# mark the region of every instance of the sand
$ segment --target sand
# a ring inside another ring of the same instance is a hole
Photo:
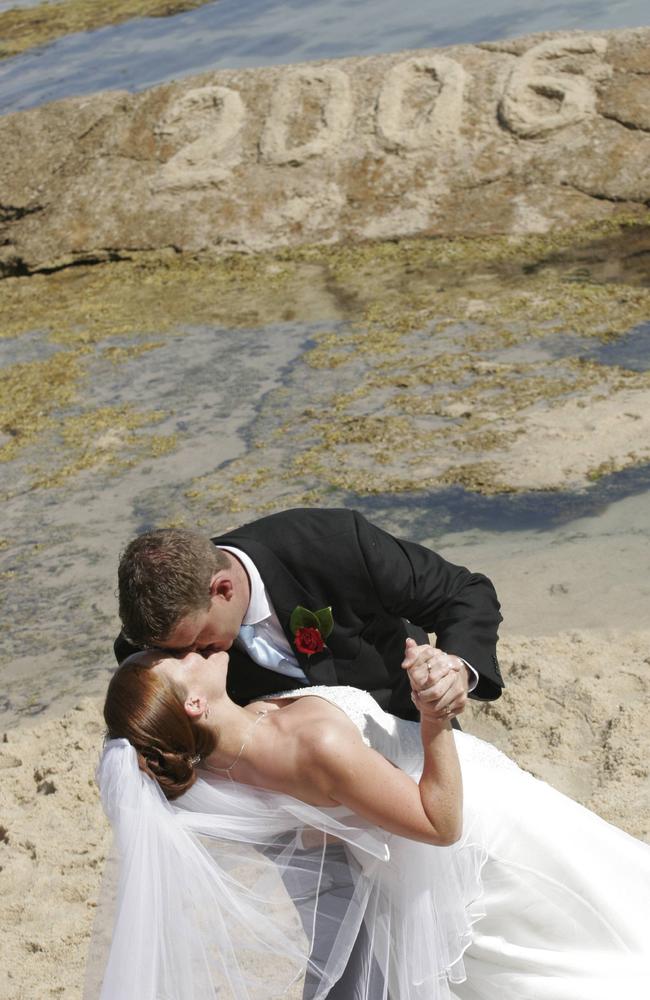
[[[110,833],[104,820],[93,777],[102,737],[102,723],[98,705],[88,699],[62,718],[10,732],[0,746],[1,794],[0,824],[0,882],[3,905],[3,959],[0,970],[0,995],[9,1000],[28,1000],[53,997],[71,999],[81,997],[87,943],[90,932],[104,858],[110,842]]]
[[[9,731],[1,744],[0,883],[3,905],[3,960],[0,975],[0,995],[6,1000],[78,999],[82,996],[85,959],[105,856],[110,844],[110,835],[92,778],[103,736],[99,703],[87,698],[61,718]],[[650,695],[650,632],[570,631],[550,637],[505,636],[501,644],[501,660],[508,687],[500,702],[472,706],[465,719],[465,728],[497,744],[525,767],[637,837],[650,841],[650,733],[647,726],[647,706]]]

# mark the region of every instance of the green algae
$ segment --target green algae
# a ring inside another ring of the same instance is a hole
[[[163,253],[139,254],[134,260],[73,267],[50,274],[6,278],[0,281],[0,336],[7,338],[40,329],[48,341],[68,346],[89,345],[117,337],[131,338],[171,331],[183,326],[203,324],[234,327],[261,325],[286,319],[290,300],[301,301],[301,284],[310,278],[310,269],[281,267],[271,258],[258,259],[241,255],[222,259],[179,257]]]
[[[479,237],[419,237],[394,239],[380,243],[340,244],[329,246],[308,246],[280,253],[281,259],[325,264],[332,279],[345,288],[347,296],[370,304],[400,299],[402,281],[407,280],[414,289],[434,268],[461,285],[469,278],[483,278],[496,268],[502,277],[529,272],[534,268],[557,265],[567,266],[579,259],[599,258],[610,243],[613,254],[621,252],[623,242],[629,243],[637,237],[646,242],[648,227],[643,222],[645,217],[627,211],[606,220],[593,221],[542,234],[498,235]],[[425,285],[421,290],[428,302],[435,290]]]
[[[163,346],[164,341],[150,341],[128,346],[113,346],[105,348],[102,352],[102,356],[106,358],[116,365],[121,364],[130,359],[135,358]]]
[[[144,434],[137,433],[144,427],[161,420],[167,415],[162,411],[141,412],[130,406],[106,406],[67,417],[60,431],[59,449],[63,459],[33,473],[32,488],[50,488],[63,485],[66,480],[84,471],[107,467],[116,472],[130,467],[143,457],[156,457],[174,450],[177,444],[175,435]]]
[[[83,395],[90,397],[93,391],[88,367],[97,357],[118,366],[165,343],[159,336],[180,337],[188,326],[241,327],[285,320],[291,302],[300,300],[312,269],[302,266],[292,273],[272,258],[264,262],[242,256],[221,260],[181,258],[164,254],[139,255],[137,260],[71,268],[61,272],[0,280],[0,329],[7,340],[37,334],[41,342],[55,348],[49,358],[11,365],[2,372],[0,418],[0,459],[9,462],[32,448],[45,448],[49,457],[46,463],[38,460],[29,474],[31,488],[51,488],[88,469],[122,469],[173,449],[175,437],[137,434],[138,421],[155,424],[161,417],[145,410],[126,413],[119,409],[96,411],[88,402],[79,416],[73,410]],[[102,439],[111,425],[114,431],[113,445]]]
[[[175,435],[137,434],[138,429],[160,421],[166,415],[161,411],[141,411],[131,407],[87,407],[77,413],[80,391],[88,378],[87,365],[90,349],[60,350],[47,359],[14,364],[0,372],[0,462],[9,463],[30,447],[41,444],[47,456],[34,462],[29,471],[29,489],[58,487],[67,479],[82,471],[103,466],[124,468],[142,457],[154,457],[174,449],[176,441]]]
[[[0,461],[6,462],[14,458],[21,449],[51,430],[56,424],[57,414],[75,400],[79,383],[84,373],[83,358],[86,352],[79,349],[75,351],[59,351],[47,360],[16,364],[0,371],[0,429],[5,439],[0,446]]]
[[[509,354],[568,337],[614,339],[650,317],[650,281],[639,261],[650,245],[650,232],[630,217],[541,236],[403,240],[350,246],[310,247],[249,256],[187,257],[169,252],[137,254],[132,259],[0,281],[1,331],[14,339],[34,331],[60,349],[47,361],[34,362],[6,376],[32,386],[27,393],[3,392],[4,455],[11,458],[22,445],[56,433],[59,419],[85,378],[88,354],[119,365],[198,324],[233,329],[334,317],[343,325],[323,331],[292,372],[292,384],[272,394],[255,428],[249,455],[189,484],[186,496],[196,510],[233,512],[321,502],[334,490],[371,493],[429,488],[455,482],[486,493],[511,489],[491,455],[502,452],[522,430],[521,418],[533,408],[554,406],[575,395],[590,397],[648,385],[649,376],[575,357],[512,358]],[[98,412],[89,407],[75,434],[58,434],[63,456],[60,467],[33,480],[45,489],[85,469],[136,462],[174,447],[173,438],[141,435],[136,420],[155,422],[154,415]],[[598,273],[602,260],[621,263],[614,281]],[[39,409],[37,388],[47,383],[47,398]],[[112,420],[114,450],[107,424]]]
[[[478,461],[476,462],[456,465],[442,473],[439,480],[440,484],[452,486],[459,485],[470,491],[488,495],[498,493],[516,492],[503,479],[498,463],[487,461]]]
[[[592,483],[597,482],[604,477],[631,467],[638,465],[645,464],[646,460],[635,452],[631,451],[625,455],[614,458],[609,458],[587,472],[587,479]]]
[[[475,240],[410,240],[365,246],[302,249],[293,258],[325,266],[328,283],[346,304],[350,322],[343,331],[323,331],[303,360],[319,376],[306,406],[307,391],[293,393],[294,404],[276,430],[262,429],[255,447],[275,456],[281,439],[286,457],[275,468],[272,482],[257,477],[253,454],[195,485],[193,495],[226,511],[273,509],[301,496],[320,502],[332,489],[361,494],[396,492],[458,484],[486,494],[513,490],[492,454],[502,452],[526,429],[521,420],[534,408],[559,405],[573,396],[594,399],[623,389],[648,387],[650,376],[576,357],[507,361],[508,351],[569,338],[614,339],[650,317],[650,291],[647,269],[626,273],[625,262],[616,281],[596,280],[593,267],[577,266],[576,261],[637,257],[639,245],[646,254],[650,234],[629,222],[608,223],[545,236]],[[247,502],[236,485],[244,465],[252,486]],[[627,455],[619,467],[642,461],[640,456]],[[287,409],[287,394],[277,400],[277,411]]]
[[[0,13],[0,58],[15,56],[32,48],[48,44],[65,35],[92,30],[121,23],[139,17],[167,17],[202,6],[212,0],[102,0],[101,4],[93,0],[56,0],[25,8],[16,8]]]

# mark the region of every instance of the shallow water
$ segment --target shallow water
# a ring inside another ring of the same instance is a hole
[[[265,0],[220,0],[191,11],[166,18],[137,18],[120,25],[65,37],[51,44],[0,62],[0,113],[26,108],[63,97],[106,89],[138,90],[167,80],[211,69],[259,66],[494,40],[546,30],[591,30],[643,26],[649,22],[647,0],[622,0],[612,3],[589,0],[541,5],[504,0],[477,3],[464,0],[451,5],[440,0],[414,0],[406,5],[397,5],[391,0]],[[0,9],[18,4],[0,3]]]
[[[585,356],[604,364],[620,365],[628,369],[638,371],[644,371],[650,369],[650,322],[639,325],[619,340],[612,342],[608,342],[586,352]]]
[[[611,505],[628,498],[646,494],[650,487],[650,465],[645,465],[604,476],[581,492],[572,491],[528,492],[485,496],[456,486],[441,491],[383,495],[369,497],[345,496],[344,504],[360,510],[371,520],[378,520],[390,530],[404,536],[420,539],[468,531],[489,533],[493,537],[524,532],[551,533],[581,519],[601,517]]]

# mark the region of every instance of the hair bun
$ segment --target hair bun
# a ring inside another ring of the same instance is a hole
[[[147,750],[138,754],[141,769],[147,773],[159,784],[168,798],[175,798],[189,789],[196,779],[196,775],[192,761],[187,754],[171,751],[164,751],[157,748],[147,748]]]

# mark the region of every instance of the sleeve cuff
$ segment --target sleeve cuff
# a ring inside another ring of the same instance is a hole
[[[468,694],[474,691],[478,685],[479,680],[479,676],[476,670],[465,660],[462,657],[458,657],[464,664],[468,672]]]

